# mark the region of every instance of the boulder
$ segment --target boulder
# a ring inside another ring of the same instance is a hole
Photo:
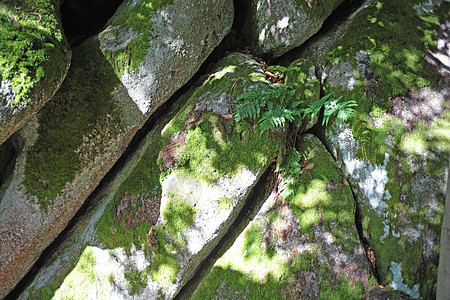
[[[194,294],[192,299],[362,299],[371,287],[377,285],[359,238],[355,220],[355,201],[347,181],[322,143],[316,137],[307,134],[298,141],[297,148],[302,155],[302,171],[291,179],[287,178],[287,171],[283,175],[283,183],[289,185],[290,194],[280,193],[281,185],[269,196],[256,216],[228,250],[216,263]],[[292,163],[288,157],[285,163]]]
[[[250,43],[254,54],[273,57],[277,57],[303,44],[309,38],[319,31],[324,21],[343,0],[323,0],[319,1],[289,0],[274,0],[270,1],[250,0],[245,2],[244,35]]]
[[[130,96],[138,106],[142,113],[148,116],[189,80],[212,51],[230,31],[234,16],[233,1],[229,0],[210,0],[204,1],[186,0],[160,1],[156,2],[147,0],[138,1],[127,0],[119,8],[117,13],[110,20],[105,30],[99,34],[100,48],[113,67],[117,75],[126,88]]]
[[[27,1],[6,1],[0,4],[0,120],[0,145],[12,134],[23,126],[46,102],[50,100],[63,81],[70,64],[71,50],[63,34],[62,25],[59,9],[60,4],[52,0],[45,0],[38,3]]]
[[[438,263],[440,236],[447,182],[448,162],[448,129],[450,117],[448,110],[450,92],[444,72],[446,61],[436,54],[442,51],[442,38],[445,34],[449,8],[449,2],[435,3],[424,11],[420,5],[405,1],[377,1],[360,11],[352,20],[342,38],[329,45],[319,62],[324,93],[332,93],[332,97],[343,96],[343,101],[354,100],[358,103],[356,117],[345,123],[334,123],[322,131],[322,137],[342,168],[355,192],[361,209],[363,233],[374,253],[381,284],[403,292],[414,298],[434,298]],[[419,36],[424,39],[411,38]],[[399,14],[405,17],[399,19]]]
[[[90,213],[79,222],[49,260],[30,287],[22,296],[42,298],[46,295],[88,295],[95,294],[99,297],[112,297],[116,299],[127,299],[131,297],[140,299],[173,298],[184,284],[192,277],[202,261],[229,229],[231,224],[245,203],[250,190],[271,162],[285,137],[279,133],[261,133],[253,121],[243,120],[236,124],[232,116],[237,105],[236,98],[257,83],[268,83],[262,70],[256,62],[243,54],[234,53],[219,61],[209,77],[190,97],[188,101],[172,119],[167,116],[150,132],[142,146],[112,182],[91,200],[93,207],[87,209]]]

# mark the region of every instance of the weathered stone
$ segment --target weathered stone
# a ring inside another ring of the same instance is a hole
[[[52,286],[53,292],[64,282],[55,295],[87,294],[91,291],[118,299],[127,299],[132,296],[139,299],[172,298],[193,275],[201,262],[226,232],[244,204],[249,191],[272,160],[283,137],[275,137],[268,132],[261,136],[258,130],[247,119],[236,124],[230,116],[237,105],[236,98],[258,82],[267,83],[264,73],[255,61],[242,54],[232,54],[219,62],[209,79],[191,96],[188,102],[165,127],[164,119],[148,136],[143,146],[112,183],[92,201],[95,208],[89,209],[91,215],[72,231],[73,236],[56,251],[59,255],[54,255],[23,297],[42,297]],[[73,283],[76,278],[83,278],[84,284],[83,289]],[[78,259],[80,263],[76,265],[72,275],[65,277]],[[91,260],[91,267],[86,269],[81,265]],[[222,102],[229,104],[225,109]]]
[[[190,79],[207,57],[231,29],[234,13],[232,0],[210,0],[206,1],[184,0],[162,1],[159,6],[149,0],[135,1],[129,0],[124,2],[114,17],[109,21],[108,26],[103,32],[99,34],[100,46],[105,56],[111,63],[126,88],[130,96],[144,114],[149,115]]]
[[[2,46],[0,50],[0,145],[12,134],[22,127],[53,95],[62,83],[70,64],[71,51],[63,33],[58,4],[51,0],[42,1],[38,3],[23,1],[8,1],[0,3],[0,42]]]
[[[293,191],[283,199],[277,197],[277,193],[273,192],[263,205],[257,215],[226,253],[219,259],[193,296],[194,299],[214,298],[217,294],[222,299],[233,298],[239,293],[240,299],[326,299],[334,298],[341,299],[359,299],[376,283],[371,273],[355,224],[355,203],[349,186],[337,167],[333,159],[319,140],[311,135],[307,135],[298,142],[298,151],[304,156],[303,171],[291,180],[285,179]]]
[[[258,55],[265,55],[277,57],[296,47],[300,46],[320,29],[324,21],[331,13],[343,0],[329,0],[315,1],[293,0],[275,0],[270,1],[254,0],[249,0],[247,4],[244,26],[245,35],[252,45],[253,52]]]
[[[448,14],[449,2],[437,3],[434,11],[420,16],[416,15],[416,6],[408,1],[395,2],[379,1],[372,4],[353,18],[342,38],[328,48],[321,60],[323,87],[326,93],[333,93],[333,97],[343,96],[343,101],[354,100],[358,103],[356,118],[346,123],[334,123],[324,130],[324,139],[354,188],[360,205],[364,235],[373,250],[382,284],[401,291],[414,298],[434,298],[437,272],[439,238],[447,180],[449,147],[447,130],[450,118],[448,111],[449,92],[447,79],[439,77],[440,63],[429,65],[426,58],[435,51],[436,44],[425,44],[411,37],[425,34],[423,28],[428,25],[424,18],[433,18],[437,21],[426,33],[431,40],[442,35],[443,27],[437,24],[443,22]],[[354,39],[355,36],[369,36],[368,40]],[[406,17],[401,20],[396,17],[400,12]],[[420,25],[410,28],[413,22]]]

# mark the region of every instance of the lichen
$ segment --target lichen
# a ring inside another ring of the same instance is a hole
[[[59,81],[66,69],[67,61],[65,52],[69,51],[67,43],[63,37],[63,31],[56,3],[52,0],[27,1],[23,0],[15,1],[5,0],[0,6],[0,57],[0,83],[11,81],[11,87],[14,91],[15,98],[10,105],[26,105],[31,99],[31,93],[37,86],[44,90]]]

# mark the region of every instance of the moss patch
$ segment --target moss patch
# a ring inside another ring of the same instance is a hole
[[[77,153],[76,151],[95,128],[100,127],[118,133],[121,124],[120,111],[115,105],[111,97],[111,93],[119,81],[112,71],[109,65],[99,52],[94,39],[89,42],[85,43],[74,52],[72,64],[67,77],[60,89],[55,95],[52,101],[47,104],[38,114],[39,127],[38,132],[38,138],[31,150],[27,151],[24,184],[28,193],[37,197],[42,208],[46,209],[53,199],[59,195],[66,184],[74,179],[75,175],[80,169],[83,159],[92,159],[95,153]],[[102,144],[96,143],[96,152],[101,153],[101,146],[106,147],[109,141],[102,141]]]
[[[450,11],[450,5],[447,1],[442,3],[438,13],[425,15],[420,18],[412,6],[423,2],[419,0],[413,0],[389,1],[379,0],[374,2],[357,16],[352,27],[340,41],[333,47],[328,56],[329,61],[341,60],[353,62],[357,52],[361,50],[366,51],[371,54],[370,68],[378,83],[378,87],[385,99],[401,94],[405,94],[408,90],[421,88],[425,86],[433,87],[437,81],[437,74],[434,67],[425,62],[424,58],[428,51],[436,47],[436,42],[432,39],[439,28],[439,24],[448,19],[448,11]]]
[[[129,41],[126,47],[117,51],[104,50],[104,53],[110,62],[117,74],[121,75],[126,71],[130,69],[136,69],[140,63],[142,63],[148,51],[149,46],[149,42],[153,37],[151,31],[153,23],[152,24],[151,18],[152,14],[167,5],[172,4],[173,0],[144,0],[137,3],[130,3],[122,9],[117,16],[103,33],[106,38],[105,31],[110,35],[107,39],[114,39],[115,34],[113,30],[125,31],[129,29],[136,33],[136,37]]]
[[[295,215],[299,218],[302,231],[309,233],[312,238],[312,226],[317,225],[323,222],[336,239],[339,245],[344,245],[344,249],[349,251],[359,244],[359,240],[355,229],[349,232],[349,228],[354,228],[354,222],[355,205],[351,191],[345,179],[337,167],[330,154],[317,142],[310,143],[301,142],[299,151],[304,158],[302,174],[292,183],[295,193],[290,195],[287,200],[292,208]],[[349,237],[350,232],[353,232],[353,237]]]
[[[314,230],[323,225],[332,236],[333,243],[343,250],[352,253],[355,246],[360,246],[354,222],[354,201],[350,190],[331,157],[319,142],[306,138],[299,148],[308,163],[303,166],[304,172],[294,179],[294,191],[284,202],[278,201],[261,217],[254,219],[226,253],[218,261],[193,295],[193,299],[215,298],[245,299],[310,299],[314,298],[329,299],[361,299],[367,286],[376,285],[375,279],[369,276],[368,281],[363,283],[358,280],[354,281],[339,273],[333,280],[330,264],[318,262],[323,245],[316,241],[322,237],[314,237]],[[300,223],[292,222],[289,213],[290,208]],[[304,250],[299,253],[295,244],[301,244]],[[293,227],[298,227],[298,232]]]
[[[19,0],[15,1],[5,0],[0,6],[0,81],[9,80],[15,93],[15,99],[13,105],[28,103],[31,99],[31,91],[38,86],[44,90],[52,85],[62,77],[67,65],[67,56],[63,51],[69,51],[68,45],[63,37],[62,28],[55,2],[51,0],[41,0],[31,1]]]

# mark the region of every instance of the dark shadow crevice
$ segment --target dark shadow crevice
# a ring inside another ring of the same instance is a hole
[[[102,30],[108,21],[114,14],[123,1],[124,0],[66,0],[62,3],[61,12],[64,32],[71,46],[74,47],[78,45],[83,41]]]
[[[18,133],[16,133],[8,138],[4,143],[0,145],[0,194],[1,192],[1,186],[6,183],[8,178],[12,175],[17,157],[22,147]]]

